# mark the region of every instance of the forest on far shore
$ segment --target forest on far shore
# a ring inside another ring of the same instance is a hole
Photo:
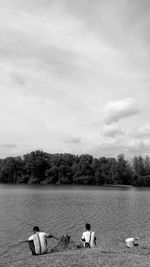
[[[117,155],[117,159],[113,157],[109,158],[104,157],[96,158],[91,155],[86,154],[80,155],[76,155],[67,153],[63,153],[51,154],[38,150],[24,155],[21,157],[8,157],[4,159],[0,159],[0,183],[11,183],[16,184],[20,183],[35,184],[80,184],[87,185],[122,185],[145,186],[150,186],[150,160],[148,156],[143,157],[141,156],[136,156],[130,161],[126,160],[124,154]]]

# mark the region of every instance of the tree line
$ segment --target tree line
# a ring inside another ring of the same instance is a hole
[[[113,157],[109,158],[104,157],[96,158],[89,154],[77,155],[67,153],[63,153],[51,154],[38,150],[27,154],[21,157],[8,157],[0,160],[0,183],[11,183],[16,184],[20,183],[35,184],[67,184],[100,185],[122,185],[145,186],[150,186],[150,160],[148,156],[144,157],[140,156],[136,156],[130,161],[126,160],[124,154],[117,155],[117,159]]]

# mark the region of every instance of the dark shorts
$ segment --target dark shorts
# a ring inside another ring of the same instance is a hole
[[[39,255],[35,253],[35,249],[34,242],[32,240],[28,242],[29,247],[32,253],[32,255]]]
[[[35,248],[33,240],[32,240],[28,242],[29,247],[32,253],[32,255],[40,255],[47,254],[47,251],[44,252],[40,254],[36,254],[35,249]]]

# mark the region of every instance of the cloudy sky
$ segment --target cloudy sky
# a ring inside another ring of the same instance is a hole
[[[66,152],[78,154],[87,153],[97,156],[116,156],[122,152],[128,157],[141,154],[143,155],[150,154],[150,89],[150,77],[149,73],[150,65],[150,0],[144,0],[45,0],[0,0],[0,157],[20,155],[38,149],[52,153]]]

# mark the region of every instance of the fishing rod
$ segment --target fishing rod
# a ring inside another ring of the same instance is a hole
[[[78,208],[83,219],[85,224],[87,223],[84,215],[81,209],[78,204],[76,204]]]
[[[23,223],[32,227],[33,227],[33,225],[29,223],[28,223],[25,221],[19,218],[12,215],[9,215],[9,217],[11,217],[17,220],[22,222]],[[56,239],[57,240],[61,240],[55,236],[52,237]]]
[[[28,223],[25,221],[19,218],[12,215],[9,215],[9,217],[11,217],[19,221],[21,221],[21,222],[30,226],[33,227],[33,225],[29,223]]]
[[[81,209],[77,203],[75,204],[78,209],[79,210],[85,224],[87,223],[87,222],[83,213]],[[71,205],[68,203],[63,199],[64,204],[66,205],[72,209],[72,205]],[[62,202],[62,201],[61,200],[61,202]]]

